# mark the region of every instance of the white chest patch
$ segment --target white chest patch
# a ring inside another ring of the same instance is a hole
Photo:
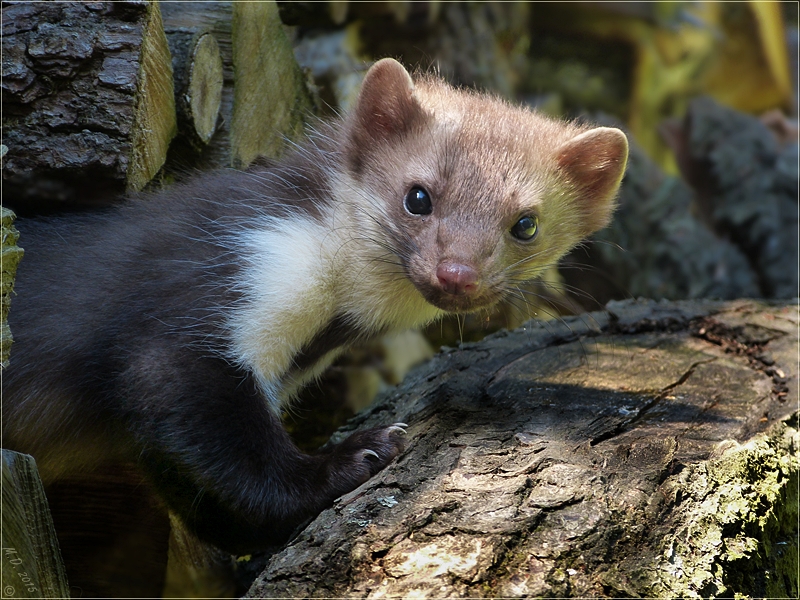
[[[330,282],[325,269],[326,258],[324,241],[329,232],[312,218],[295,218],[285,219],[265,218],[260,226],[242,235],[238,240],[245,262],[245,268],[238,284],[245,300],[234,310],[228,322],[231,334],[231,349],[235,358],[255,375],[259,386],[273,408],[279,410],[281,402],[280,378],[291,368],[293,357],[330,319],[335,309],[335,304],[329,290]]]
[[[279,412],[306,381],[319,375],[338,353],[334,351],[328,353],[316,364],[291,380],[285,378],[299,352],[338,315],[345,315],[363,332],[391,331],[412,328],[434,319],[441,312],[427,303],[406,278],[397,276],[396,270],[388,270],[383,262],[374,260],[374,252],[358,230],[349,225],[341,208],[318,219],[310,216],[297,216],[289,218],[264,218],[259,225],[238,236],[236,242],[246,267],[236,284],[244,299],[230,314],[228,321],[233,359],[254,374],[258,385],[273,410]]]

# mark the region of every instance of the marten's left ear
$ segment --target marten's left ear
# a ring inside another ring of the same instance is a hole
[[[350,133],[354,143],[359,144],[384,140],[389,141],[409,131],[423,115],[421,107],[413,96],[414,83],[407,71],[399,62],[386,57],[374,64],[366,74],[353,111],[350,116]]]
[[[575,188],[577,208],[582,209],[582,216],[587,227],[587,235],[607,225],[611,218],[615,204],[615,198],[626,169],[628,153],[628,142],[624,133],[617,128],[599,127],[580,134],[563,145],[556,153],[559,168]]]

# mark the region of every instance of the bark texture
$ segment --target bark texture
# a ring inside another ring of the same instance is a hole
[[[304,74],[297,64],[274,2],[240,3],[205,3],[134,0],[121,2],[51,3],[9,3],[3,10],[3,141],[8,150],[3,165],[3,189],[18,214],[29,215],[78,206],[110,204],[124,192],[138,191],[160,174],[182,174],[189,168],[245,167],[258,156],[279,157],[286,138],[297,139],[314,107]],[[183,136],[171,143],[178,130],[178,116]]]
[[[440,355],[407,377],[403,385],[356,419],[351,428],[401,421],[410,424],[408,448],[389,468],[327,510],[269,562],[248,593],[248,597],[648,596],[652,597],[797,596],[797,398],[798,304],[766,304],[753,301],[717,302],[635,302],[611,303],[607,311],[556,322],[531,324]]]

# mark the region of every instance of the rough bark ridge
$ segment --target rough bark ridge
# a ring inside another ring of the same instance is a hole
[[[321,515],[270,561],[249,592],[248,597],[511,596],[600,596],[701,597],[743,595],[797,597],[797,358],[798,304],[639,301],[609,304],[607,312],[568,319],[561,323],[533,323],[442,354],[408,376],[404,384],[351,424],[358,428],[398,421],[409,423],[409,447],[392,466]]]

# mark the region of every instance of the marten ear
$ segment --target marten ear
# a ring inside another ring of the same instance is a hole
[[[566,143],[557,152],[557,161],[560,169],[575,188],[577,208],[582,210],[587,235],[607,225],[611,218],[615,204],[615,198],[626,169],[628,153],[628,142],[624,133],[617,128],[599,127],[582,133]]]
[[[412,128],[422,116],[422,110],[413,95],[414,83],[407,71],[399,62],[386,57],[374,64],[367,72],[351,116],[351,134],[356,144],[393,139],[404,134]]]

